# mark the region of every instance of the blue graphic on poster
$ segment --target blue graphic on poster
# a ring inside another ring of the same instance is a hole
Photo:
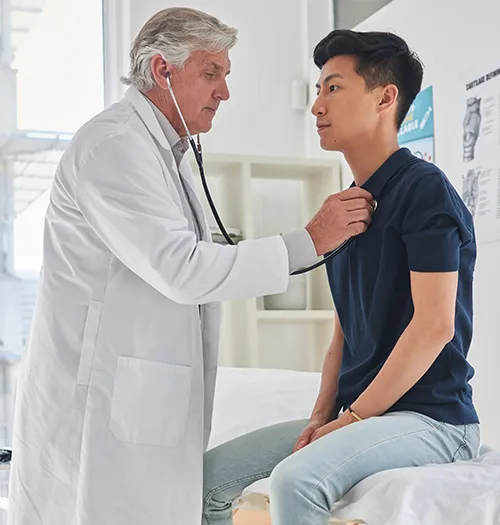
[[[410,108],[398,134],[398,140],[400,145],[409,149],[416,156],[430,162],[434,162],[434,141],[433,88],[430,86],[419,93]]]

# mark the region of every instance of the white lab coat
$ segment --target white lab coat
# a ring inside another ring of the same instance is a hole
[[[197,242],[171,150],[148,101],[132,87],[123,100],[96,116],[75,135],[57,170],[45,223],[44,258],[32,328],[19,378],[13,446],[9,525],[199,525],[201,520],[203,454],[209,438],[217,361],[220,314],[219,301],[284,292],[288,285],[289,264],[285,243],[280,236],[244,242],[235,247],[212,244],[201,205],[194,192],[192,175],[187,158],[180,165],[205,241]]]

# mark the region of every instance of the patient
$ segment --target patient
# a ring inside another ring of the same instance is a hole
[[[321,390],[309,421],[295,421],[262,429],[212,449],[205,456],[205,482],[204,525],[231,525],[232,503],[246,486],[271,475],[271,514],[273,525],[327,525],[333,504],[358,482],[375,473],[393,468],[455,462],[476,457],[479,445],[479,426],[469,383],[474,371],[466,360],[472,336],[472,285],[476,251],[472,216],[442,171],[398,147],[397,132],[422,85],[422,65],[401,38],[389,33],[360,33],[342,30],[332,32],[316,46],[313,59],[321,71],[314,108],[322,149],[343,152],[357,184],[373,194],[378,204],[370,229],[327,265],[328,279],[336,307],[334,335],[323,365]]]

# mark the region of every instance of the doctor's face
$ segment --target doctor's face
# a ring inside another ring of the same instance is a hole
[[[227,50],[219,53],[211,53],[204,51],[196,51],[192,53],[182,69],[173,68],[171,75],[172,88],[187,125],[191,134],[204,133],[211,129],[213,120],[221,102],[228,100],[230,96],[226,78],[230,71],[231,65]],[[178,115],[175,111],[172,118],[177,121],[172,123],[178,131],[184,129]]]
[[[384,98],[384,87],[368,90],[364,79],[356,71],[356,60],[350,56],[338,56],[329,60],[322,69],[317,86],[318,93],[317,98],[312,108],[312,112],[316,117],[316,123],[321,147],[326,150],[343,152],[352,147],[358,147],[370,141],[380,128],[382,120],[388,117],[382,114],[380,101]]]

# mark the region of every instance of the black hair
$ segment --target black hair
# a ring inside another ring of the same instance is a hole
[[[399,91],[399,101],[396,118],[396,123],[399,130],[415,98],[421,89],[423,74],[423,66],[417,55],[410,50],[406,42],[396,34],[385,32],[358,32],[350,30],[334,30],[316,45],[313,56],[315,64],[321,69],[331,59],[337,56],[352,56],[356,61],[356,71],[365,81],[367,89],[372,90],[380,86],[392,84],[396,85]]]

